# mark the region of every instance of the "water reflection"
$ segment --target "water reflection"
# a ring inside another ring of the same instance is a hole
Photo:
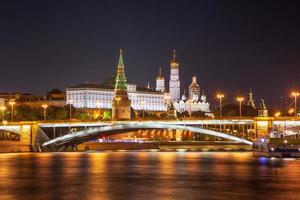
[[[88,153],[61,153],[21,154],[0,154],[0,193],[1,199],[144,199],[225,199],[229,198],[234,199],[248,198],[259,199],[265,198],[280,199],[287,197],[291,199],[298,199],[300,188],[300,160],[292,159],[253,159],[251,153],[238,153],[182,152],[142,152],[110,152]]]

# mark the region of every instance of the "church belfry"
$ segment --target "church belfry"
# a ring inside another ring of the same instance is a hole
[[[177,60],[176,59],[176,50],[173,50],[173,58],[170,63],[170,76],[169,87],[169,91],[171,98],[172,101],[176,101],[176,100],[180,99],[180,88],[179,71],[179,64]]]
[[[156,78],[156,91],[163,92],[165,92],[165,81],[163,76],[162,75],[162,68],[160,67],[159,69],[159,73],[157,77]]]
[[[112,118],[117,120],[120,119],[130,119],[131,115],[130,111],[131,107],[131,102],[129,98],[128,99],[127,86],[127,82],[125,74],[123,58],[122,51],[122,49],[120,49],[119,62],[118,60],[117,73],[115,83],[115,93],[112,102]]]

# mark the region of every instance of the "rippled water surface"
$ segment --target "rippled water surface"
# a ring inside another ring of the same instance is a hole
[[[0,154],[0,199],[39,199],[43,200],[50,199],[140,199],[144,200],[165,199],[276,199],[300,199],[300,160],[292,159],[253,159],[251,153],[237,153],[169,152],[102,152],[98,153],[74,153]]]

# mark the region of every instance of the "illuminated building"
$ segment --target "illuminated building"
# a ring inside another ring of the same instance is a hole
[[[263,98],[262,100],[261,98],[261,100],[258,110],[258,116],[261,117],[267,117],[268,115],[268,111]]]
[[[175,101],[180,99],[180,88],[179,71],[179,64],[177,60],[176,59],[176,52],[174,49],[173,54],[173,58],[170,63],[170,76],[169,87],[169,91],[171,98],[172,101]]]
[[[167,111],[166,101],[167,95],[161,92],[158,92],[150,89],[137,87],[137,84],[127,84],[123,79],[121,86],[119,81],[117,85],[118,78],[111,84],[100,85],[93,83],[85,83],[77,86],[66,88],[66,98],[67,104],[72,104],[75,108],[84,109],[111,109],[113,100],[115,95],[115,87],[121,87],[123,91],[127,90],[128,97],[131,102],[131,107],[135,110],[158,111]],[[122,57],[120,54],[118,69],[120,65],[119,73],[123,74],[124,70],[124,66]]]
[[[192,78],[192,82],[189,87],[189,98],[186,97],[184,93],[184,96],[183,94],[181,100],[178,100],[173,103],[175,110],[180,113],[185,112],[190,112],[188,113],[196,112],[200,111],[205,113],[207,115],[211,115],[209,107],[210,105],[206,100],[206,96],[204,93],[204,91],[203,90],[201,95],[200,87],[195,76]]]
[[[159,69],[159,73],[157,77],[156,78],[156,91],[163,92],[165,92],[165,81],[163,76],[162,75],[162,68],[160,67]]]
[[[131,111],[130,113],[131,106],[131,102],[128,96],[127,89],[127,83],[126,79],[124,66],[122,54],[122,50],[121,48],[120,53],[119,60],[117,68],[117,72],[115,84],[114,96],[112,100],[112,119],[130,119],[131,117]]]
[[[192,99],[194,101],[198,101],[200,96],[200,92],[201,92],[199,84],[198,85],[196,76],[193,76],[192,78],[192,82],[189,87],[189,99]]]

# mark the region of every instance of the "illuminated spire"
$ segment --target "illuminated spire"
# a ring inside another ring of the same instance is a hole
[[[176,62],[176,50],[173,50],[173,62]]]
[[[118,62],[118,68],[120,66],[124,67],[123,57],[122,53],[122,49],[120,49],[119,61]]]
[[[159,67],[159,73],[157,77],[158,80],[163,80],[164,78],[162,75],[162,67]]]
[[[179,64],[176,59],[176,50],[173,50],[173,58],[170,63],[170,67],[173,68],[178,68],[179,66]]]
[[[251,88],[249,92],[249,97],[248,101],[247,106],[249,106],[255,109],[256,109],[255,102],[253,98],[253,93]]]
[[[120,90],[127,90],[127,83],[124,70],[124,64],[123,60],[122,49],[120,49],[119,62],[118,60],[117,73],[115,86],[115,90],[119,89]]]

